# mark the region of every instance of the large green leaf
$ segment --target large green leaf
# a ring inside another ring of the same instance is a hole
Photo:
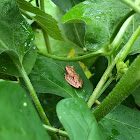
[[[86,77],[82,69],[79,65],[79,64],[75,62],[71,62],[57,61],[50,58],[45,57],[41,56],[38,56],[37,60],[34,66],[32,71],[29,76],[32,84],[36,91],[42,93],[51,93],[64,97],[80,97],[85,99],[86,101],[92,92],[93,88],[93,87],[89,80]],[[65,74],[65,69],[66,65],[74,66],[75,70],[80,76],[83,80],[83,87],[79,89],[74,88],[70,85],[68,83],[65,79],[64,72]]]
[[[74,22],[78,23],[82,21],[86,23],[87,24],[86,33],[86,38],[85,36],[86,44],[86,48],[93,51],[100,49],[107,41],[109,41],[112,34],[117,25],[125,14],[129,11],[130,11],[130,9],[120,1],[104,0],[88,0],[79,4],[74,7],[67,13],[63,16],[62,21],[64,23],[69,23]],[[133,29],[138,27],[139,21],[139,15],[134,21],[130,28],[128,29],[124,39],[125,40],[129,40],[128,39],[131,35],[133,33]],[[125,43],[127,41],[123,42]]]
[[[99,122],[99,127],[102,132],[104,136],[104,140],[125,140],[123,139],[130,140],[139,140],[140,138],[140,112],[129,108],[122,105],[119,105],[117,108],[110,113],[104,118]]]
[[[0,139],[3,140],[47,140],[45,139],[50,140],[50,139],[47,133],[43,128],[42,123],[28,95],[27,94],[18,83],[9,82],[5,81],[0,81],[0,126]]]
[[[59,119],[68,133],[70,140],[90,140],[94,139],[97,140],[101,140],[101,138],[100,131],[99,131],[97,122],[95,118],[85,102],[82,99],[78,98],[72,99],[74,98],[69,98],[71,99],[65,99],[60,101],[57,105],[57,112]]]
[[[56,20],[50,15],[37,8],[33,6],[28,2],[27,2],[24,0],[17,0],[19,7],[21,11],[22,12],[26,15],[27,15],[36,21],[50,36],[55,39],[59,40],[63,40],[63,38],[60,30],[57,24],[58,24]]]
[[[15,0],[7,0],[3,1],[1,0],[0,11],[0,30],[0,53],[4,52],[5,51],[9,51],[9,53],[13,53],[13,56],[17,58],[17,56],[22,63],[23,56],[27,53],[30,48],[31,44],[31,40],[33,40],[34,36],[32,31],[29,25],[20,14],[17,6]]]
[[[35,47],[33,43],[34,36],[30,26],[29,25],[20,14],[17,6],[15,0],[3,0],[5,1],[0,1],[0,46],[0,70],[1,72],[13,75],[19,76],[19,72],[18,74],[17,69],[15,66],[15,64],[19,66],[23,65],[24,66],[27,73],[29,73],[31,70],[35,62],[36,58],[36,52]],[[12,61],[11,59],[12,57]]]

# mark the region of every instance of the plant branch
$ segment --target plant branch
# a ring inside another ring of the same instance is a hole
[[[118,48],[121,43],[122,38],[125,32],[128,27],[134,16],[134,14],[130,16],[124,23],[120,29],[120,30],[113,41],[112,41],[111,45],[113,48],[112,53],[114,53],[114,51]]]
[[[110,77],[109,79],[104,85],[100,91],[99,95],[96,97],[99,98],[100,96],[106,89],[112,82],[115,78],[114,77]]]
[[[68,137],[68,133],[65,131],[63,131],[59,129],[53,127],[43,124],[44,128],[49,132],[56,133],[56,134],[61,136],[69,138]]]
[[[131,11],[124,16],[119,23],[115,29],[110,39],[111,44],[112,42],[119,31],[123,24],[129,17],[135,13],[135,11],[133,10]]]
[[[46,48],[48,53],[51,53],[51,49],[49,39],[49,37],[46,31],[42,28],[41,28],[43,35],[45,43]]]
[[[22,76],[22,77],[24,80],[30,93],[33,100],[37,109],[37,110],[39,113],[42,119],[45,124],[50,125],[48,118],[47,118],[45,113],[38,98],[34,89],[30,81],[29,77],[28,77],[26,72],[25,71],[23,67],[21,69],[20,67],[20,72]]]
[[[101,56],[103,52],[101,50],[97,50],[99,51],[94,52],[81,56],[68,58],[66,57],[62,57],[49,54],[45,54],[39,51],[38,52],[39,54],[44,56],[58,60],[65,61],[79,61],[85,59],[91,58],[97,56]]]
[[[128,0],[120,0],[130,7],[135,11],[140,14],[140,7],[133,2],[134,1]]]
[[[41,10],[45,12],[44,1],[45,0],[40,0],[40,6]]]
[[[42,28],[41,27],[43,35],[46,47],[48,53],[51,53],[51,49],[49,39],[49,37],[46,31]],[[45,12],[44,1],[45,0],[40,0],[40,6],[41,10]]]
[[[118,59],[118,57],[116,57],[116,61],[115,61],[110,65],[109,65],[101,78],[93,92],[89,99],[88,103],[87,104],[89,107],[90,109],[96,100],[100,95],[101,92],[102,94],[101,90],[108,78],[110,74]]]
[[[22,76],[22,77],[24,80],[30,93],[35,105],[40,116],[43,122],[47,125],[51,126],[51,125],[47,117],[46,116],[46,115],[43,109],[39,100],[33,87],[28,76],[27,75],[27,74],[24,69],[25,68],[21,67],[19,68],[18,66],[18,68]],[[51,135],[57,140],[58,140],[58,138],[55,134]]]
[[[123,51],[119,59],[123,61],[124,61],[128,54],[133,45],[137,39],[140,35],[140,24],[129,40],[125,46]]]

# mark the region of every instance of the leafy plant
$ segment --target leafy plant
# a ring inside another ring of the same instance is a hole
[[[94,139],[99,140],[129,139],[140,140],[140,114],[139,110],[140,102],[139,94],[140,82],[140,15],[140,0],[134,2],[130,0],[113,1],[109,0],[72,0],[58,1],[54,0],[50,1],[39,0],[0,0],[0,84],[0,140],[21,139],[32,139],[75,140],[90,140]],[[83,88],[76,88],[70,85],[65,79],[65,73],[67,73],[70,80],[76,84],[81,84]],[[66,71],[65,66],[74,66],[74,70]],[[130,103],[136,104],[135,109],[130,107]],[[133,94],[134,100],[131,100]],[[83,82],[78,79],[81,78]]]

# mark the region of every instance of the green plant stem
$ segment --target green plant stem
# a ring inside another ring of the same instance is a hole
[[[39,100],[33,87],[28,76],[27,75],[27,74],[24,69],[25,68],[21,67],[19,68],[18,66],[18,68],[22,76],[22,77],[24,80],[30,93],[36,107],[38,112],[39,112],[39,114],[43,122],[47,125],[51,126],[51,125],[47,117],[46,116],[46,115],[43,109]],[[54,133],[53,137],[57,140],[58,138]]]
[[[122,52],[121,50],[116,56],[112,62],[111,61],[107,68],[100,80],[97,85],[89,99],[88,103],[87,104],[89,107],[90,109],[94,103],[99,97],[103,92],[106,87],[107,87],[110,82],[112,82],[113,79],[109,80],[109,83],[108,81],[105,85],[105,83],[110,75],[112,71],[120,56]]]
[[[129,17],[135,13],[135,11],[133,10],[131,11],[124,16],[119,23],[115,29],[110,39],[111,44],[112,42],[116,36],[123,24]]]
[[[18,67],[23,79],[24,79],[25,82],[29,91],[34,102],[38,112],[39,112],[39,113],[41,117],[41,118],[45,124],[51,126],[51,125],[47,117],[46,116],[46,115],[43,109],[39,100],[33,87],[28,76],[27,75],[27,74],[22,66],[21,68]],[[57,140],[58,140],[58,138],[55,134],[51,135]]]
[[[44,0],[40,0],[40,7],[42,11],[45,11],[44,2]]]
[[[29,89],[31,96],[34,102],[38,112],[39,112],[40,115],[42,119],[45,124],[50,125],[49,121],[46,116],[44,111],[39,100],[33,87],[28,76],[27,75],[23,67],[21,69],[20,67],[20,72],[26,84],[28,89]]]
[[[129,40],[125,46],[123,51],[119,59],[123,61],[124,61],[128,54],[133,45],[137,39],[140,35],[140,25],[139,25],[135,32],[134,32]]]
[[[85,59],[94,57],[99,56],[103,55],[102,54],[102,52],[103,51],[99,50],[98,51],[91,53],[81,56],[68,58],[66,57],[62,57],[49,54],[45,54],[39,51],[37,52],[40,54],[44,56],[58,60],[65,61],[79,61]]]
[[[61,136],[69,138],[68,137],[68,133],[65,131],[63,131],[59,129],[53,127],[43,124],[44,128],[49,132],[56,133],[56,134]]]
[[[122,38],[125,32],[128,27],[134,16],[134,14],[130,16],[124,23],[120,29],[120,30],[113,41],[112,42],[110,46],[112,46],[113,47],[112,54],[114,53],[117,48],[118,48],[121,43]]]
[[[51,49],[49,39],[49,37],[46,31],[42,28],[42,31],[45,43],[46,47],[48,53],[51,53]],[[40,6],[41,10],[45,12],[44,1],[45,0],[40,0]]]
[[[123,2],[134,10],[138,13],[140,14],[140,7],[135,4],[132,0],[120,0]]]
[[[114,79],[114,77],[113,77],[109,78],[109,79],[104,85],[100,91],[99,95],[96,97],[99,98],[101,94],[105,91],[107,87],[111,84]]]
[[[90,109],[96,100],[100,95],[102,93],[101,90],[108,78],[110,74],[118,59],[118,58],[117,56],[115,61],[112,61],[114,62],[110,65],[109,65],[101,78],[93,92],[89,99],[88,103],[87,104],[89,107]]]
[[[51,53],[51,49],[49,39],[49,37],[46,31],[42,28],[41,30],[42,30],[43,35],[45,43],[46,48],[48,53]]]

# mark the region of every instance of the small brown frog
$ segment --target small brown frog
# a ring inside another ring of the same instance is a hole
[[[83,81],[75,71],[74,68],[74,66],[69,66],[67,65],[65,69],[66,70],[65,73],[65,78],[67,82],[71,85],[76,88],[82,88],[83,82]]]

